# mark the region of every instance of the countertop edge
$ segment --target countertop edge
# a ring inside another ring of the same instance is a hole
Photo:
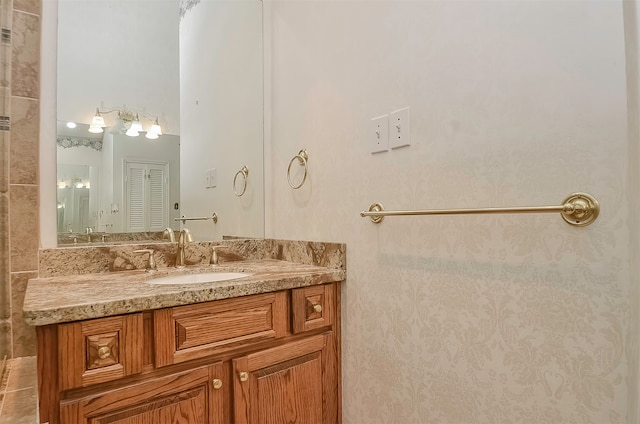
[[[177,291],[172,293],[148,294],[116,300],[108,300],[104,302],[95,304],[80,304],[55,308],[23,309],[23,316],[26,323],[32,326],[42,326],[146,311],[239,297],[343,281],[347,278],[345,270],[327,268],[321,271],[314,270],[303,274],[299,272],[290,277],[284,277],[280,275],[275,278],[269,278],[269,273],[265,274],[264,279],[252,280],[245,282],[239,280],[216,284],[205,283],[188,285],[182,292]]]

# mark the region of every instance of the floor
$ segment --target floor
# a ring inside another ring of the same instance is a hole
[[[36,357],[23,357],[14,359],[7,360],[4,370],[0,369],[1,380],[0,383],[0,424],[31,424],[38,423],[37,396]],[[3,362],[0,358],[0,368]]]

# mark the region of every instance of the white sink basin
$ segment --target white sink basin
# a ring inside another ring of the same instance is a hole
[[[208,273],[185,274],[161,277],[152,279],[147,281],[150,284],[174,285],[193,284],[217,282],[232,280],[250,276],[253,274],[241,272],[206,272]]]

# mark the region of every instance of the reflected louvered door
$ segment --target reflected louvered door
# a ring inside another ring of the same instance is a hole
[[[149,222],[149,231],[161,231],[168,226],[167,214],[168,214],[167,184],[166,167],[163,165],[149,165],[148,176],[149,202],[148,200]]]
[[[145,163],[139,162],[126,162],[125,190],[126,212],[126,232],[161,231],[168,226],[168,164]]]
[[[137,163],[127,163],[126,176],[126,180],[127,220],[126,231],[137,232],[145,231],[145,195],[146,165]]]

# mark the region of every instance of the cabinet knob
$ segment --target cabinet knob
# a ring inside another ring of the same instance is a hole
[[[98,357],[101,359],[105,359],[111,356],[111,349],[107,346],[103,346],[98,349]]]
[[[323,309],[321,304],[316,304],[313,306],[313,310],[317,313],[323,312],[322,311]]]
[[[244,382],[248,381],[249,378],[249,374],[246,372],[240,372],[239,375],[240,381]]]
[[[217,390],[223,387],[221,386],[223,385],[222,380],[218,379],[213,379],[213,388]]]

